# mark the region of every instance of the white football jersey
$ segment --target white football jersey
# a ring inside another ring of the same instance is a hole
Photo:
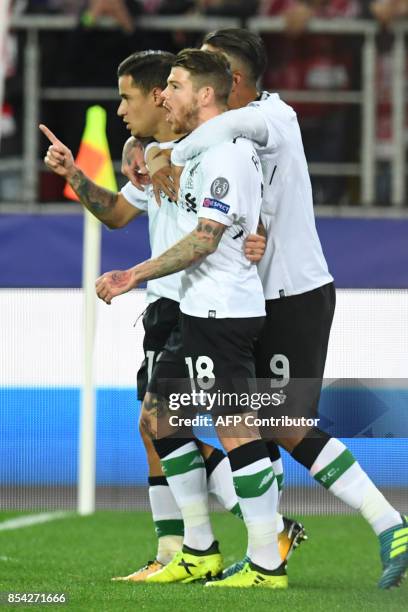
[[[248,261],[244,254],[244,241],[248,234],[256,232],[262,199],[262,172],[259,159],[251,142],[247,140],[238,139],[233,142],[227,142],[213,147],[186,163],[181,178],[178,206],[179,210],[179,228],[185,234],[192,232],[200,219],[210,219],[227,226],[215,252],[185,270],[182,278],[180,308],[183,313],[201,318],[242,318],[264,316],[265,312],[262,285],[255,265]]]
[[[267,249],[258,267],[266,300],[307,292],[332,281],[315,226],[312,191],[300,130],[295,111],[281,100],[278,94],[263,92],[260,99],[241,109],[230,111],[205,123],[175,147],[171,158],[175,164],[182,165],[189,159],[201,153],[208,147],[242,135],[253,140],[261,160],[264,177],[264,196],[262,205],[261,218],[267,233]]]
[[[169,201],[164,195],[162,198],[162,203],[159,208],[154,195],[152,185],[146,186],[144,192],[140,191],[129,182],[122,188],[121,193],[129,203],[139,209],[147,212],[149,221],[149,235],[152,258],[157,257],[170,248],[184,236],[179,227],[178,222],[178,209],[176,204]],[[180,300],[181,272],[153,280],[147,281],[147,302],[151,303],[163,297],[176,301]]]

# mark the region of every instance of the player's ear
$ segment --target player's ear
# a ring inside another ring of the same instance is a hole
[[[152,90],[151,94],[152,93],[154,103],[156,107],[162,106],[163,100],[161,96],[163,90],[161,88],[157,87],[156,87]]]
[[[204,86],[206,87],[202,87],[199,91],[199,95],[201,99],[201,103],[205,106],[213,102],[215,97],[215,93],[213,88],[209,86]]]
[[[235,90],[239,85],[243,78],[243,74],[239,71],[233,71],[233,75],[232,73],[233,79],[232,90],[230,91],[235,91]]]

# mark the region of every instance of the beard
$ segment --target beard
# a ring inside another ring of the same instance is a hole
[[[192,131],[198,126],[199,112],[199,108],[198,103],[194,100],[190,107],[184,106],[181,109],[179,113],[179,117],[174,119],[171,123],[172,124],[172,128],[175,134],[184,134]]]

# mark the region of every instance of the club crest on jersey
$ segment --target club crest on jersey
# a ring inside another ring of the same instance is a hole
[[[229,214],[228,213],[230,209],[230,206],[226,204],[215,199],[207,198],[205,198],[203,202],[203,207],[208,208],[210,208],[216,210],[225,214]]]
[[[218,178],[214,180],[211,186],[211,195],[215,198],[220,199],[226,196],[229,190],[229,184],[228,180],[222,177],[218,177]]]
[[[197,163],[193,165],[191,169],[188,172],[188,177],[186,181],[186,188],[188,189],[192,189],[194,185],[194,176],[201,162],[197,162]]]

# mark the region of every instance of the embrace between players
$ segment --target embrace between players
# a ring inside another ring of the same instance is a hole
[[[75,164],[71,152],[44,126],[40,127],[51,142],[44,163],[68,181],[86,208],[110,228],[120,228],[147,210],[152,258],[130,269],[103,274],[96,282],[98,296],[109,304],[112,299],[147,281],[147,308],[143,317],[145,359],[138,373],[138,397],[143,402],[139,428],[148,456],[150,502],[158,540],[156,559],[122,580],[153,583],[188,582],[204,579],[208,588],[247,587],[287,588],[287,558],[305,536],[303,525],[277,513],[283,481],[283,469],[278,444],[309,470],[315,480],[365,517],[379,538],[382,570],[379,586],[385,589],[400,583],[408,565],[408,522],[385,499],[343,443],[315,427],[276,431],[245,426],[216,428],[225,453],[198,440],[191,429],[173,430],[169,425],[166,401],[170,394],[188,391],[186,385],[232,396],[253,391],[255,378],[262,389],[283,389],[286,414],[300,416],[316,416],[335,302],[335,290],[315,228],[311,186],[296,113],[276,95],[257,90],[267,63],[262,39],[243,29],[226,29],[206,35],[202,50],[187,49],[177,55],[156,51],[137,52],[122,62],[118,69],[120,104],[118,111],[134,138],[150,140],[144,152],[153,183],[140,190],[131,181],[118,193],[112,193],[92,183]],[[208,492],[212,493],[225,508],[245,522],[248,536],[247,557],[223,571],[223,561],[209,519]],[[212,414],[245,414],[249,407],[216,405]],[[127,142],[126,156],[138,151],[139,143],[133,139]],[[179,173],[172,173],[167,154],[157,148],[171,149],[171,159]],[[263,412],[273,416],[272,405]]]

